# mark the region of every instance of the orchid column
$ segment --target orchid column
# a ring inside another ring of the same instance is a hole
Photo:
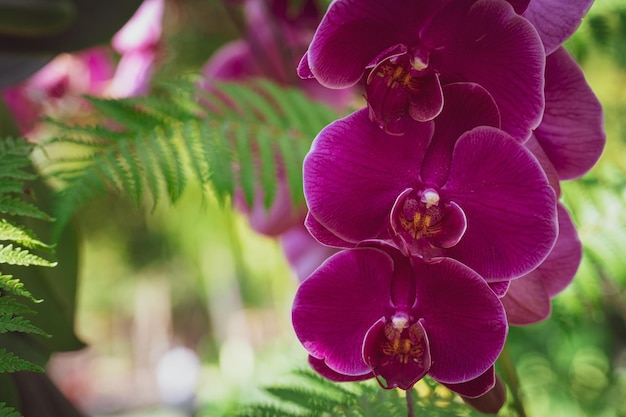
[[[330,380],[343,381],[377,378],[382,387],[409,389],[426,374],[467,398],[477,398],[489,393],[497,382],[492,367],[504,345],[508,324],[527,324],[545,318],[551,299],[572,280],[581,252],[575,229],[565,208],[558,201],[560,180],[577,178],[593,166],[605,145],[601,109],[577,65],[560,45],[575,30],[591,1],[417,0],[335,0],[330,6],[297,70],[302,78],[315,78],[324,86],[337,89],[365,85],[367,106],[321,130],[304,162],[304,191],[309,210],[306,222],[309,231],[321,244],[344,249],[321,265],[298,289],[292,310],[295,333],[309,353],[311,366]],[[541,300],[527,303],[532,318],[520,320],[526,302],[541,293]],[[547,19],[546,12],[564,9],[560,19]]]

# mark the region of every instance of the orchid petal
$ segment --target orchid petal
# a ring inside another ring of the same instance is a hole
[[[301,282],[314,272],[325,260],[337,252],[338,250],[321,244],[313,237],[303,225],[296,225],[285,231],[280,237],[281,245],[286,258],[296,275],[299,281]]]
[[[564,48],[560,48],[548,57],[546,71],[546,110],[540,126],[535,130],[534,134],[555,167],[561,180],[573,179],[581,176],[585,173],[596,163],[600,156],[606,140],[604,129],[602,106],[585,80],[583,72],[575,61]]]
[[[458,141],[454,150],[449,178],[441,193],[446,200],[456,202],[463,210],[467,219],[467,230],[459,243],[448,250],[447,254],[474,269],[489,281],[499,281],[520,276],[535,268],[545,259],[554,244],[557,233],[556,197],[536,159],[521,145],[499,130],[487,127],[478,127],[462,136]]]
[[[333,371],[352,376],[363,375],[371,370],[362,360],[362,344],[368,329],[392,308],[390,292],[393,264],[391,258],[380,250],[368,248],[360,248],[340,252],[327,260],[307,279],[301,284],[294,299],[292,315],[294,329],[300,341],[310,354],[318,359],[324,359],[326,363]]]
[[[332,88],[344,88],[354,85],[361,79],[365,68],[381,51],[415,37],[420,26],[438,5],[433,2],[401,0],[392,1],[335,0],[330,5],[317,30],[309,47],[306,61],[302,60],[299,66],[299,74],[306,78],[311,72],[322,85]]]
[[[589,9],[594,0],[531,0],[523,16],[531,22],[537,30],[543,42],[547,54],[551,53],[564,43],[563,42],[573,34],[580,25],[582,19]]]
[[[514,8],[516,12],[517,13],[521,15],[527,8],[529,3],[532,1],[530,0],[507,0]]]
[[[404,330],[397,330],[392,327],[382,318],[373,325],[368,331],[363,344],[363,357],[365,361],[372,369],[380,385],[386,389],[398,388],[406,390],[412,388],[414,384],[426,375],[431,365],[428,337],[420,320],[408,329]],[[390,357],[384,350],[383,346],[390,343],[387,333],[395,334],[400,342],[399,334],[415,334],[406,339],[418,353],[417,358],[406,358]]]
[[[504,405],[506,401],[507,393],[506,386],[500,377],[496,373],[495,378],[495,384],[493,388],[482,395],[476,398],[461,396],[464,402],[483,414],[497,414]]]
[[[445,383],[462,383],[476,378],[489,369],[500,354],[505,342],[508,327],[504,310],[499,300],[480,275],[466,266],[452,259],[445,259],[435,264],[415,263],[415,275],[421,277],[417,281],[415,310],[424,321],[424,327],[429,338],[432,363],[429,373],[436,380]]]
[[[409,123],[404,136],[390,136],[370,122],[365,108],[345,118],[334,122],[322,130],[313,143],[311,149],[304,162],[304,192],[310,212],[320,224],[344,240],[354,242],[386,235],[389,224],[389,213],[398,194],[407,187],[407,183],[419,175],[419,165],[432,134],[433,123]]]
[[[373,372],[369,372],[359,375],[345,375],[340,373],[333,370],[321,359],[316,358],[310,354],[308,360],[310,367],[324,377],[332,381],[337,382],[352,382],[365,380],[373,378],[374,376]]]
[[[305,219],[305,226],[313,238],[323,245],[338,248],[351,248],[355,247],[355,243],[349,242],[342,239],[319,223],[309,211]]]
[[[501,299],[507,313],[507,319],[511,325],[521,326],[536,323],[549,317],[551,311],[550,298],[543,284],[543,280],[540,274],[533,271],[528,274],[518,279],[512,281],[509,289],[506,295]]]
[[[430,57],[431,65],[442,74],[442,84],[458,81],[470,81],[480,84],[492,95],[500,110],[502,118],[502,129],[520,141],[524,141],[539,124],[544,108],[544,79],[545,55],[541,41],[536,31],[528,21],[517,14],[508,3],[489,0],[478,0],[472,6],[444,49],[433,51]],[[425,34],[424,42],[428,42],[426,36],[433,36]]]
[[[556,193],[558,198],[561,194],[561,186],[559,176],[557,171],[550,159],[534,134],[532,134],[528,140],[523,144],[535,157],[541,166],[547,177],[549,183]]]
[[[500,127],[500,113],[494,100],[490,93],[479,85],[474,83],[454,83],[446,85],[443,89],[445,104],[444,109],[435,121],[435,131],[422,165],[421,172],[422,180],[432,185],[442,186],[447,179],[450,164],[455,143],[462,134],[478,126],[485,126]]]
[[[476,398],[483,395],[494,387],[496,383],[495,366],[491,366],[486,372],[471,380],[463,383],[455,384],[442,384],[451,390],[467,398]]]
[[[549,317],[551,309],[550,300],[569,285],[574,278],[582,257],[582,246],[571,218],[563,204],[558,204],[559,226],[559,236],[550,254],[542,264],[528,274],[511,282],[511,286],[506,295],[502,298],[502,302],[506,309],[509,323],[518,326],[533,324]]]

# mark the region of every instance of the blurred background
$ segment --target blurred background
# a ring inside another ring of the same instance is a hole
[[[290,327],[290,304],[298,282],[285,257],[279,240],[254,232],[243,214],[222,204],[198,187],[190,184],[177,204],[137,209],[123,197],[111,195],[93,200],[76,215],[76,225],[81,234],[75,333],[88,346],[78,351],[54,354],[48,366],[49,374],[67,398],[81,411],[93,416],[226,416],[245,403],[261,398],[259,388],[305,366],[306,354]],[[582,179],[563,183],[563,200],[572,213],[585,249],[583,262],[572,285],[554,300],[551,318],[534,326],[510,328],[508,349],[519,379],[522,400],[528,416],[626,416],[626,209],[626,3],[619,0],[597,0],[577,33],[565,44],[583,68],[588,81],[604,105],[608,143],[599,164]],[[228,41],[245,36],[244,17],[236,2],[209,0],[166,0],[151,82],[155,83],[185,74],[199,74],[213,53]],[[517,415],[513,407],[506,407],[500,415]],[[5,108],[0,121],[11,117]]]

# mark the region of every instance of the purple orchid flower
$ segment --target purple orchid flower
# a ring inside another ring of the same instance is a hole
[[[45,117],[62,117],[66,119],[79,117],[89,108],[88,103],[80,97],[84,94],[99,96],[105,93],[109,79],[113,76],[114,66],[113,57],[106,48],[100,47],[73,54],[64,53],[58,56],[32,76],[19,84],[7,88],[2,92],[2,96],[15,119],[17,127],[23,135],[33,134],[41,119]]]
[[[141,94],[147,91],[153,68],[157,46],[161,33],[161,20],[163,12],[163,0],[145,0],[131,19],[112,39],[112,48],[123,55],[116,67],[113,53],[110,48],[104,46],[91,48],[79,52],[61,54],[31,77],[18,85],[5,89],[2,96],[14,115],[18,129],[23,135],[35,136],[34,132],[40,120],[46,117],[69,119],[79,123],[81,118],[91,118],[89,103],[81,97],[85,95],[120,98]]]
[[[580,177],[593,167],[602,153],[606,140],[604,126],[602,106],[587,83],[580,67],[567,51],[561,47],[547,57],[545,93],[546,105],[542,122],[533,134],[554,167],[560,180],[568,180]]]
[[[501,299],[507,313],[508,322],[513,325],[527,325],[539,322],[549,317],[551,310],[551,300],[571,283],[576,273],[582,257],[582,246],[577,234],[576,229],[565,207],[559,204],[558,208],[559,226],[559,236],[555,245],[550,254],[542,264],[534,270],[521,278],[510,281],[510,286],[505,296]]]
[[[115,35],[112,40],[112,47],[122,55],[117,67],[116,72],[111,82],[108,93],[113,97],[128,97],[140,95],[147,93],[154,69],[154,65],[157,58],[162,31],[162,21],[165,5],[164,0],[144,0],[131,19]]]
[[[280,236],[281,245],[286,258],[299,281],[302,282],[309,276],[328,258],[339,251],[338,249],[323,245],[313,238],[304,225],[302,220],[298,225],[291,227]]]
[[[530,21],[536,28],[543,42],[547,54],[550,54],[563,44],[564,41],[571,36],[580,25],[582,18],[588,11],[594,0],[507,0],[515,9],[520,14]]]
[[[411,261],[394,248],[374,242],[378,247],[364,247],[340,252],[327,260],[298,288],[293,305],[293,325],[298,338],[312,357],[311,361],[322,374],[335,380],[358,380],[375,376],[382,387],[409,389],[426,374],[438,381],[472,396],[479,396],[492,388],[495,383],[492,367],[504,344],[508,328],[502,306],[498,298],[480,276],[464,265],[452,259],[445,259],[435,264]]]
[[[304,162],[304,189],[309,211],[307,226],[316,239],[325,245],[349,248],[366,239],[382,239],[394,242],[406,255],[434,262],[444,256],[460,261],[479,273],[488,281],[500,281],[514,278],[529,272],[540,264],[550,251],[557,237],[556,196],[536,158],[522,145],[497,128],[498,118],[497,108],[486,91],[475,84],[460,83],[446,86],[444,92],[447,102],[446,108],[434,122],[407,124],[405,136],[390,136],[369,122],[366,108],[328,126],[320,132]]]
[[[215,81],[244,80],[259,77],[265,78],[286,86],[290,85],[301,89],[310,97],[344,112],[355,96],[354,90],[332,90],[324,87],[313,80],[302,80],[295,74],[294,69],[309,43],[315,28],[321,18],[321,14],[314,0],[306,0],[295,15],[288,14],[288,2],[281,0],[247,0],[243,2],[248,32],[245,38],[228,43],[213,54],[203,67],[202,89],[213,93]],[[234,205],[249,218],[251,227],[259,233],[270,236],[278,236],[287,232],[292,228],[301,229],[307,210],[304,204],[294,205],[286,179],[282,171],[282,161],[278,160],[277,185],[276,196],[269,210],[263,203],[263,195],[260,186],[256,193],[254,205],[249,205],[238,190],[235,194]],[[324,249],[316,248],[320,244],[309,241],[313,252],[328,252]],[[302,273],[299,266],[295,268],[298,276]],[[311,270],[311,266],[303,266],[304,270]]]
[[[295,74],[294,70],[312,38],[314,30],[321,18],[321,14],[314,0],[307,0],[303,3],[299,12],[292,16],[288,12],[288,2],[281,0],[247,0],[243,2],[247,28],[246,38],[228,43],[216,51],[205,64],[202,71],[203,75],[202,87],[208,91],[212,91],[212,85],[215,80],[241,80],[256,77],[261,77],[272,80],[282,85],[295,86],[306,92],[308,96],[337,109],[344,110],[351,102],[355,95],[353,90],[336,91],[321,86],[313,80],[302,80]]]
[[[441,86],[460,81],[478,83],[492,95],[501,113],[501,129],[523,141],[539,123],[543,110],[543,82],[545,55],[541,40],[532,24],[517,14],[511,5],[501,0],[436,1],[428,0],[335,0],[331,4],[298,68],[298,74],[304,78],[316,78],[322,85],[333,88],[344,88],[357,84],[365,75],[367,100],[372,120],[389,133],[402,133],[402,119],[409,117],[418,121],[432,120],[440,113],[444,105]]]

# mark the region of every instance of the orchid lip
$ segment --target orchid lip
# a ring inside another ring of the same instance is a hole
[[[413,188],[408,188],[398,196],[391,212],[391,227],[394,234],[394,238],[406,255],[421,258],[426,261],[435,261],[445,255],[445,249],[455,246],[460,241],[464,234],[467,226],[467,222],[462,209],[454,202],[443,202],[438,192],[431,187],[417,193]]]

